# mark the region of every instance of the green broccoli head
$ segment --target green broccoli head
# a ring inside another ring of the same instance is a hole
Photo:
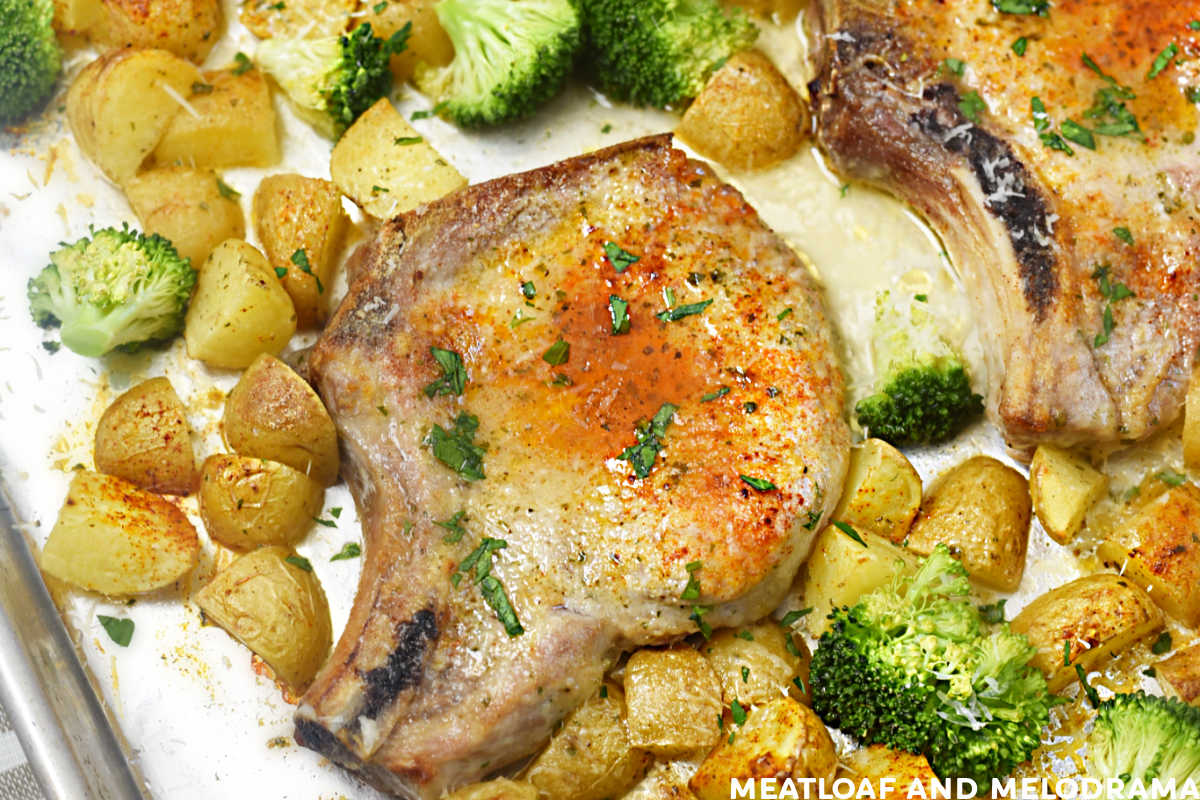
[[[125,228],[93,230],[91,235],[50,254],[51,263],[29,281],[27,293],[34,322],[43,327],[61,326],[62,343],[81,355],[97,357],[118,348],[134,349],[143,344],[169,339],[183,329],[185,311],[197,275],[187,259],[180,256],[169,241],[158,235],[147,235]]]
[[[587,41],[585,51],[590,71],[602,89],[617,98],[638,104],[668,108],[684,103],[698,94],[712,73],[734,54],[751,46],[759,31],[741,10],[725,13],[715,0],[583,0]]]
[[[1150,791],[1152,780],[1156,778],[1163,782],[1173,778],[1180,792],[1186,780],[1200,781],[1200,710],[1180,701],[1139,693],[1118,694],[1100,704],[1092,731],[1087,740],[1088,775],[1103,781],[1118,779],[1126,785],[1126,791],[1117,793],[1116,797],[1143,797],[1156,799],[1165,795]],[[1145,785],[1145,791],[1139,793],[1135,781]]]
[[[41,108],[50,97],[61,68],[62,53],[52,28],[53,4],[50,0],[0,0],[0,19],[4,20],[0,28],[0,125],[17,123]]]
[[[416,76],[419,88],[434,98],[440,112],[462,127],[475,128],[503,123],[530,116],[557,93],[572,67],[581,43],[581,19],[575,0],[442,0],[435,10],[455,49],[455,58],[449,65],[439,68],[421,67]]]
[[[878,298],[873,343],[879,375],[872,394],[859,401],[854,408],[858,422],[870,435],[900,446],[937,443],[952,437],[983,411],[983,398],[972,391],[970,379],[962,354],[939,333],[937,320],[916,301],[906,308],[885,292]]]
[[[1027,760],[1040,741],[1040,732],[1049,719],[1049,709],[1057,700],[1049,694],[1043,675],[1027,664],[1036,651],[1023,636],[1011,633],[1005,623],[988,625],[970,599],[966,572],[944,545],[938,545],[914,575],[899,578],[891,585],[865,595],[855,607],[833,611],[831,628],[821,637],[810,667],[814,709],[823,720],[867,744],[876,743],[925,755],[941,777],[962,777],[984,782],[1007,775],[1016,765]]]
[[[300,114],[321,133],[330,138],[337,138],[364,112],[391,90],[390,56],[404,50],[411,31],[410,23],[386,40],[374,35],[370,23],[362,23],[349,34],[310,40],[276,37],[261,43],[255,58],[285,91]]]

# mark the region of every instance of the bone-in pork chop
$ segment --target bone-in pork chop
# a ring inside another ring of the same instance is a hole
[[[349,293],[311,354],[310,373],[340,430],[346,475],[364,523],[365,564],[347,629],[297,711],[296,739],[397,795],[426,798],[489,773],[535,750],[564,716],[590,695],[621,650],[759,618],[780,602],[820,522],[837,501],[849,451],[842,383],[820,294],[796,255],[762,223],[740,194],[657,136],[472,187],[386,224],[357,260]]]
[[[1197,258],[1200,253],[1200,149],[1195,140],[1200,79],[1200,3],[1173,0],[963,0],[820,0],[819,76],[811,88],[819,113],[819,135],[840,170],[893,191],[924,213],[937,230],[970,289],[988,355],[990,410],[1015,446],[1050,440],[1066,443],[1132,440],[1147,436],[1178,417],[1200,335]]]

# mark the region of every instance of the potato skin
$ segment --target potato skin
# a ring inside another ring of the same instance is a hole
[[[264,545],[294,545],[308,532],[323,505],[324,486],[296,470],[281,463],[230,454],[217,454],[207,457],[202,468],[199,497],[201,514],[209,536],[227,547],[249,549]]]
[[[187,112],[175,115],[153,152],[153,161],[159,165],[182,164],[198,167],[270,166],[279,160],[279,151],[276,118],[266,77],[257,69],[249,69],[237,75],[233,69],[205,71],[201,83],[192,87],[188,101],[199,117]]]
[[[102,19],[91,30],[91,37],[97,42],[107,47],[130,48],[159,48],[196,63],[202,62],[221,35],[222,18],[220,0],[102,0],[106,12]]]
[[[255,192],[252,213],[255,229],[270,264],[277,274],[282,271],[282,282],[296,309],[299,328],[319,326],[328,317],[329,291],[348,220],[342,206],[342,194],[334,184],[328,181],[291,174],[278,174],[263,179]],[[298,250],[304,250],[311,272],[306,273],[291,260]]]
[[[287,365],[272,356],[262,355],[248,368],[227,398],[222,422],[225,439],[230,448],[239,454],[276,461],[290,466],[326,486],[335,483],[340,466],[336,431],[329,415],[320,399],[309,385]]]
[[[845,522],[858,530],[872,531],[896,543],[904,540],[921,503],[922,485],[919,475],[905,456],[889,443],[872,438],[853,448],[842,498],[832,518]]]
[[[486,782],[473,784],[459,789],[443,797],[442,800],[538,800],[539,796],[537,788],[527,783],[519,782],[504,778],[497,778]]]
[[[793,636],[794,653],[786,646],[789,634],[778,623],[768,619],[752,625],[720,630],[699,648],[718,677],[722,687],[723,702],[728,708],[735,699],[744,707],[762,704],[788,693],[800,699],[807,697],[792,680],[803,672],[803,683],[807,690],[807,667],[811,658],[802,640]]]
[[[245,0],[241,5],[240,20],[259,40],[280,36],[298,38],[301,34],[310,39],[341,35],[348,30],[352,19],[351,14],[358,12],[359,0],[292,0],[282,3],[271,0]]]
[[[1155,664],[1156,678],[1165,695],[1173,697],[1192,705],[1200,705],[1200,645],[1193,645],[1179,650],[1166,659]]]
[[[718,723],[722,713],[721,688],[718,678],[702,655],[689,647],[676,647],[666,650],[639,650],[630,657],[626,665],[624,683],[626,696],[627,720],[631,745],[664,757],[680,756],[706,750],[715,744],[720,735]]]
[[[124,184],[126,196],[147,233],[156,233],[173,242],[179,254],[189,259],[194,267],[200,267],[219,243],[229,239],[239,239],[245,236],[245,219],[240,205],[231,198],[223,196],[217,174],[211,170],[177,166],[142,171]]]
[[[412,27],[405,48],[401,53],[392,55],[390,62],[391,70],[397,83],[406,81],[413,76],[417,63],[422,62],[437,67],[448,65],[454,58],[453,44],[441,26],[435,11],[436,0],[391,0],[386,4],[369,4],[363,9],[368,13],[359,19],[357,24],[370,23],[375,34],[386,39],[410,22]]]
[[[1108,478],[1090,465],[1085,459],[1065,449],[1049,445],[1039,445],[1030,464],[1030,492],[1033,510],[1049,536],[1061,544],[1069,544],[1082,526],[1087,512],[1104,494],[1108,486]]]
[[[119,396],[105,411],[99,420],[95,437],[94,460],[98,471],[122,478],[150,491],[173,494],[188,494],[196,488],[198,476],[185,408],[167,378],[157,377],[140,383]]]
[[[803,589],[804,601],[815,610],[804,618],[811,634],[818,635],[828,627],[828,613],[844,606],[853,606],[862,595],[889,583],[898,575],[915,571],[918,559],[915,555],[877,535],[864,531],[858,532],[866,546],[857,542],[831,524],[818,535],[806,565]]]
[[[907,547],[922,555],[928,555],[938,543],[945,543],[960,560],[971,576],[992,587],[1004,591],[1014,591],[1020,583],[1024,568],[1031,514],[1031,501],[1026,480],[1019,472],[991,457],[976,456],[957,465],[939,476],[926,494],[918,514],[908,534]]]
[[[1184,462],[1187,468],[1195,470],[1200,469],[1200,364],[1196,364],[1189,381],[1185,404],[1183,432],[1183,454]]]
[[[857,749],[843,756],[843,762],[849,776],[857,783],[867,779],[875,789],[876,796],[887,800],[897,800],[910,797],[908,790],[915,780],[928,791],[938,779],[925,756],[892,749],[880,744],[876,744]],[[883,778],[891,778],[893,787],[892,792],[880,792],[880,785]],[[915,792],[911,798],[924,796]]]
[[[152,591],[173,583],[194,568],[198,561],[200,546],[196,531],[183,513],[171,503],[118,477],[81,470],[75,473],[56,523],[41,552],[39,565],[47,574],[83,589],[113,596],[138,594]]]
[[[332,642],[332,631],[327,599],[314,573],[286,560],[295,554],[284,546],[268,546],[243,555],[215,577],[194,596],[195,601],[206,615],[262,658],[282,681],[299,692],[309,683],[328,655]]]
[[[809,116],[806,106],[796,91],[768,58],[757,51],[750,50],[736,54],[714,73],[684,115],[675,133],[699,153],[731,169],[746,170],[765,168],[792,156],[801,148],[809,128]]]
[[[1024,634],[1038,652],[1029,662],[1045,674],[1050,692],[1058,692],[1077,678],[1074,663],[1090,670],[1119,651],[1162,627],[1163,616],[1148,594],[1128,579],[1114,574],[1102,573],[1079,578],[1042,595],[1025,607],[1012,621],[1010,627],[1013,632]],[[1064,642],[1069,642],[1070,665],[1064,665]]]

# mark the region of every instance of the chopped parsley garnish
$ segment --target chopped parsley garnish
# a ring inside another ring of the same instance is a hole
[[[776,317],[777,321],[782,321],[794,313],[793,307],[787,307],[779,313]]]
[[[1021,15],[1037,15],[1044,16],[1048,15],[1049,5],[1049,0],[992,0],[994,8],[1001,13]]]
[[[416,110],[410,115],[410,120],[415,121],[432,117],[434,113],[432,110]]]
[[[294,264],[304,273],[309,275],[314,278],[316,285],[319,294],[323,293],[324,289],[321,280],[313,271],[310,264],[305,250],[302,248],[296,250],[292,255],[290,260]]]
[[[62,345],[58,342],[52,341],[43,341],[41,344],[45,351],[51,354],[58,352]]]
[[[521,294],[527,299],[533,299],[537,294],[535,285],[530,281],[526,281],[521,284]]]
[[[340,518],[342,511],[342,507],[332,507],[328,510],[331,516],[336,519]]]
[[[1084,65],[1109,85],[1096,90],[1091,108],[1084,112],[1084,117],[1101,121],[1092,127],[1095,134],[1107,136],[1119,136],[1135,134],[1141,138],[1140,126],[1136,118],[1123,101],[1135,99],[1136,95],[1130,88],[1123,86],[1103,71],[1093,59],[1085,53],[1082,57]]]
[[[730,387],[723,385],[713,392],[707,393],[701,397],[701,403],[708,402],[721,398],[726,395],[731,391]]]
[[[696,574],[703,566],[702,561],[694,561],[687,564],[685,568],[688,573],[688,582],[680,596],[682,600],[695,600],[699,598],[700,592],[700,584]]]
[[[460,542],[467,530],[460,524],[465,514],[465,510],[459,510],[449,519],[442,521],[435,521],[434,524],[449,531],[443,538],[444,542],[450,544]]]
[[[313,568],[308,559],[298,555],[292,555],[285,558],[285,562],[307,572],[313,572]]]
[[[285,267],[275,267],[274,271],[277,277],[281,279],[287,275],[288,269]]]
[[[465,412],[460,412],[454,421],[451,430],[445,429],[435,423],[424,440],[425,445],[431,448],[433,455],[446,466],[468,480],[482,480],[485,476],[482,463],[486,448],[474,443],[474,437],[479,425],[478,418]]]
[[[712,610],[710,606],[693,606],[692,614],[689,615],[689,619],[695,621],[699,631],[706,640],[711,638],[712,632],[711,626],[704,620],[704,616]]]
[[[845,198],[847,195],[851,187],[851,183],[845,183],[839,187],[840,198]]]
[[[249,58],[243,52],[238,52],[234,58],[235,65],[232,71],[233,75],[240,76],[246,72],[253,68],[253,64]]]
[[[1095,140],[1093,134],[1089,129],[1077,122],[1068,118],[1061,124],[1060,128],[1064,138],[1079,145],[1091,150],[1095,150]]]
[[[1070,641],[1066,639],[1063,643],[1063,666],[1070,666]]]
[[[1100,698],[1096,689],[1090,685],[1087,679],[1087,675],[1081,664],[1075,664],[1074,668],[1078,679],[1092,708],[1097,708],[1100,704]]]
[[[1155,59],[1147,75],[1147,80],[1153,79],[1166,69],[1175,58],[1179,51],[1179,47],[1176,43],[1172,42],[1159,53]]]
[[[1074,155],[1074,151],[1061,135],[1053,130],[1053,121],[1049,116],[1043,101],[1035,95],[1031,100],[1031,110],[1034,126],[1044,146],[1050,149],[1057,150],[1068,155]]]
[[[943,68],[948,72],[960,77],[964,76],[966,62],[957,58],[946,58],[943,62]]]
[[[1028,41],[1027,37],[1022,36],[1013,41],[1011,47],[1012,51],[1019,57],[1024,57],[1028,46]]]
[[[1114,236],[1126,244],[1132,246],[1134,243],[1133,235],[1127,227],[1120,226],[1113,229]]]
[[[914,298],[917,302],[928,303],[928,295],[924,293],[914,294]]]
[[[814,530],[819,523],[824,513],[813,509],[808,512],[808,519],[802,526],[807,530]]]
[[[442,371],[442,375],[424,388],[424,394],[429,398],[446,395],[462,395],[468,378],[462,358],[457,352],[436,347],[430,347],[430,352],[435,361]]]
[[[424,140],[422,136],[406,136],[404,137],[398,137],[394,138],[394,145],[405,146],[413,145],[422,143]]]
[[[1151,645],[1151,652],[1156,655],[1161,655],[1167,653],[1172,648],[1172,635],[1167,631],[1163,631]]]
[[[834,521],[832,524],[839,530],[861,546],[866,547],[868,546],[860,534],[850,525],[842,521]]]
[[[556,373],[550,385],[559,386],[568,386],[573,385],[572,379],[564,373]]]
[[[731,716],[734,723],[740,727],[744,725],[747,719],[747,713],[738,701],[739,700],[733,699],[731,706]]]
[[[113,642],[122,647],[126,647],[130,644],[135,628],[135,624],[133,620],[125,618],[119,618],[103,615],[98,615],[99,622]]]
[[[379,185],[373,185],[371,190],[373,194],[384,193],[390,193],[390,189]]]
[[[628,312],[628,302],[615,295],[610,295],[609,300],[609,309],[612,326],[612,335],[626,334],[630,328],[630,320]]]
[[[1194,31],[1200,31],[1200,20],[1193,20],[1188,23],[1188,28]]]
[[[198,81],[192,83],[190,89],[192,94],[199,95],[205,95],[210,94],[215,90],[213,85]]]
[[[349,560],[361,556],[361,548],[359,544],[355,542],[346,542],[343,546],[341,550],[330,558],[331,562],[343,560]]]
[[[570,351],[570,344],[560,338],[543,353],[542,358],[545,362],[551,366],[558,366],[568,362]]]
[[[479,546],[460,563],[457,571],[452,578],[452,583],[457,586],[463,575],[474,572],[474,583],[478,585],[485,600],[495,613],[510,638],[523,634],[524,630],[520,623],[503,586],[498,579],[491,575],[494,554],[508,547],[506,540],[484,537]]]
[[[963,95],[958,102],[958,108],[965,118],[974,123],[980,122],[980,114],[988,110],[985,102],[977,91],[972,90]]]
[[[797,622],[809,614],[813,611],[813,607],[807,607],[802,609],[789,611],[780,621],[780,625],[785,628],[791,628]]]
[[[656,314],[657,318],[665,322],[674,322],[689,316],[702,313],[713,301],[709,299],[700,302],[682,305],[667,309]]]
[[[610,241],[606,241],[603,246],[604,251],[607,258],[617,272],[622,273],[630,266],[640,260],[640,257],[628,252],[618,245]]]
[[[777,485],[768,480],[761,478],[740,474],[739,476],[742,481],[758,492],[763,493],[777,490]]]
[[[994,603],[978,606],[981,618],[985,622],[992,624],[996,624],[1004,622],[1005,618],[1005,611],[1006,599],[1003,598]]]
[[[1169,469],[1156,473],[1155,477],[1169,486],[1176,487],[1183,485],[1187,480],[1187,476]]]
[[[242,196],[236,190],[224,183],[224,181],[217,177],[217,186],[219,194],[224,198],[232,200]]]
[[[750,669],[744,666],[741,669],[741,674],[743,683],[748,683],[748,679],[750,674]]]
[[[381,14],[386,9],[388,4],[387,0],[383,0],[373,6],[373,12],[376,14]]]
[[[649,423],[640,426],[636,429],[637,443],[626,448],[617,458],[629,462],[636,476],[643,479],[650,474],[662,445],[662,439],[678,407],[670,403],[664,403]]]
[[[604,134],[610,133],[614,127],[609,123],[605,123],[601,128],[601,133]]]
[[[1097,281],[1099,291],[1102,297],[1107,300],[1102,317],[1102,332],[1096,335],[1094,342],[1094,347],[1100,347],[1108,342],[1115,324],[1112,309],[1113,303],[1136,296],[1125,284],[1120,282],[1112,283],[1109,277],[1110,268],[1106,263],[1096,268],[1091,277]]]
[[[336,521],[314,517],[313,521],[320,525],[324,527],[333,528],[337,528]]]

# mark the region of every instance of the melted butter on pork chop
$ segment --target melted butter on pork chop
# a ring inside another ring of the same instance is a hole
[[[695,633],[698,615],[712,627],[757,619],[778,604],[808,551],[818,521],[837,503],[850,439],[843,417],[843,389],[819,292],[793,252],[763,225],[738,193],[657,136],[475,187],[387,224],[358,263],[351,290],[313,352],[310,371],[342,434],[347,476],[364,520],[365,567],[348,628],[298,713],[298,738],[394,792],[422,798],[478,777],[535,749],[561,718],[591,693],[619,651]],[[476,441],[486,445],[483,480],[466,480],[434,458],[424,441],[434,423],[446,427],[463,411],[479,418]],[[511,637],[469,574],[454,582],[460,563],[486,537],[505,540],[490,571],[501,582],[525,632]],[[639,478],[621,453],[637,441],[636,430],[668,403],[677,407],[648,477]],[[469,379],[461,396],[426,397],[423,388],[442,374],[429,353],[432,346],[461,353]],[[628,301],[629,331],[613,334],[610,297]],[[639,258],[621,273],[604,253],[613,243]],[[435,524],[460,512],[465,533],[459,541]],[[663,322],[658,312],[707,302],[698,312]],[[565,362],[543,357],[560,339],[571,347]],[[681,599],[692,573],[700,582],[698,597]],[[769,481],[776,488],[760,492],[741,476]]]

